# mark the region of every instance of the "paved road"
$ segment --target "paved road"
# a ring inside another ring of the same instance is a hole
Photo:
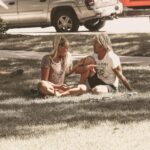
[[[17,58],[28,59],[32,59],[41,60],[42,57],[46,54],[47,54],[47,52],[43,52],[27,51],[14,51],[4,50],[0,50],[0,59],[11,58]],[[141,64],[150,65],[150,57],[138,57],[124,56],[120,56],[122,64],[123,63],[128,63]],[[88,55],[82,54],[83,55],[79,54],[73,54],[73,59],[76,60],[77,60],[86,56]]]
[[[113,20],[111,20],[107,21],[105,25],[100,31],[105,31],[109,33],[138,33],[150,33],[150,18],[148,17],[131,17],[129,18],[121,18]],[[36,35],[41,35],[56,34],[54,27],[49,27],[45,28],[28,28],[14,29],[8,30],[7,34],[8,33],[13,34],[19,34]],[[81,26],[78,33],[83,34],[88,31],[84,26]]]

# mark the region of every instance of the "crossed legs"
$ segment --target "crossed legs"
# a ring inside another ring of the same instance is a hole
[[[52,83],[48,81],[41,80],[38,84],[38,88],[39,92],[43,95],[52,95],[50,96],[55,95],[55,90]]]
[[[86,89],[86,85],[82,84],[80,84],[76,87],[68,88],[70,87],[62,89],[54,86],[54,84],[48,81],[41,80],[38,84],[38,88],[41,94],[45,95],[49,95],[53,96],[56,95],[60,96],[75,95],[80,95],[86,92],[87,88]]]

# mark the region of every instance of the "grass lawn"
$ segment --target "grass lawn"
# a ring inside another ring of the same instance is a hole
[[[141,56],[150,56],[150,50],[149,52],[150,42],[150,33],[132,33],[128,34],[111,34],[109,35],[113,44],[114,51],[119,55]],[[53,35],[47,35],[41,36],[43,35],[38,36],[24,35],[8,35],[8,36],[2,39],[0,39],[0,50],[11,50],[15,51],[19,50],[32,51],[45,52],[49,52],[50,48],[52,45]],[[97,33],[86,34],[88,33],[82,34],[84,33],[80,34],[79,33],[77,34],[66,34],[65,36],[69,39],[70,45],[70,50],[72,53],[77,52],[80,54],[85,53],[89,53],[93,49],[92,44],[92,40],[94,36]]]
[[[40,60],[33,59],[0,58],[0,68],[11,70],[19,68],[23,68],[25,72],[22,76],[11,77],[7,76],[1,76],[0,81],[0,150],[78,150],[149,150],[150,144],[149,140],[150,138],[150,81],[150,65],[123,64],[123,69],[125,75],[138,93],[137,95],[129,95],[121,83],[119,93],[103,95],[93,95],[89,93],[80,96],[66,97],[49,97],[45,99],[38,98],[34,94],[30,92],[30,88],[35,88],[40,77]],[[124,35],[110,35],[119,54],[126,53],[118,50],[127,46],[128,50],[130,47],[130,53],[135,55],[133,48],[136,44],[133,46],[120,39],[121,36],[126,40],[126,36]],[[10,41],[14,38],[2,39],[0,46],[7,49],[16,50],[17,46],[19,51],[19,45],[17,44],[17,40],[14,39],[16,43],[13,48]],[[21,46],[26,46],[26,51],[32,45],[33,50],[37,51],[36,45],[26,37],[19,37],[22,38],[26,38],[23,43],[27,43]],[[71,84],[76,83],[80,77],[76,75],[72,75],[66,79],[66,83]],[[148,49],[149,35],[145,34],[142,34],[147,42],[143,47],[145,46],[145,53],[149,54]],[[71,41],[72,49],[77,48],[77,45],[84,50],[79,39],[78,44]],[[87,50],[91,48],[88,42],[89,38],[85,36],[81,37],[77,36],[87,41]],[[39,42],[41,42],[41,38],[47,38],[43,36],[44,37],[36,37],[31,40],[39,38]],[[132,35],[128,36],[136,39],[139,43],[139,39]],[[142,54],[139,47],[137,54]],[[49,39],[47,40],[45,44],[48,45]],[[117,41],[122,44],[117,45]],[[48,47],[44,49],[47,51]],[[45,48],[41,48],[40,51]],[[5,43],[6,40],[8,44]]]

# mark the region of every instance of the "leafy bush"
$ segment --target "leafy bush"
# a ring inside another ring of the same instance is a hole
[[[7,32],[7,26],[6,22],[4,22],[0,17],[0,36],[1,38],[4,34],[5,36],[6,30]]]

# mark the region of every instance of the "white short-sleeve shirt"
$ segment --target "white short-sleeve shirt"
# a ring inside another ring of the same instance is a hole
[[[97,77],[107,84],[113,85],[117,88],[118,88],[119,80],[115,73],[114,73],[113,69],[118,68],[116,67],[120,66],[120,60],[119,56],[116,55],[113,51],[109,51],[109,53],[108,51],[102,60],[99,60],[97,54],[93,53],[95,54],[92,54],[92,56],[94,59],[96,63],[97,67],[96,66]]]

